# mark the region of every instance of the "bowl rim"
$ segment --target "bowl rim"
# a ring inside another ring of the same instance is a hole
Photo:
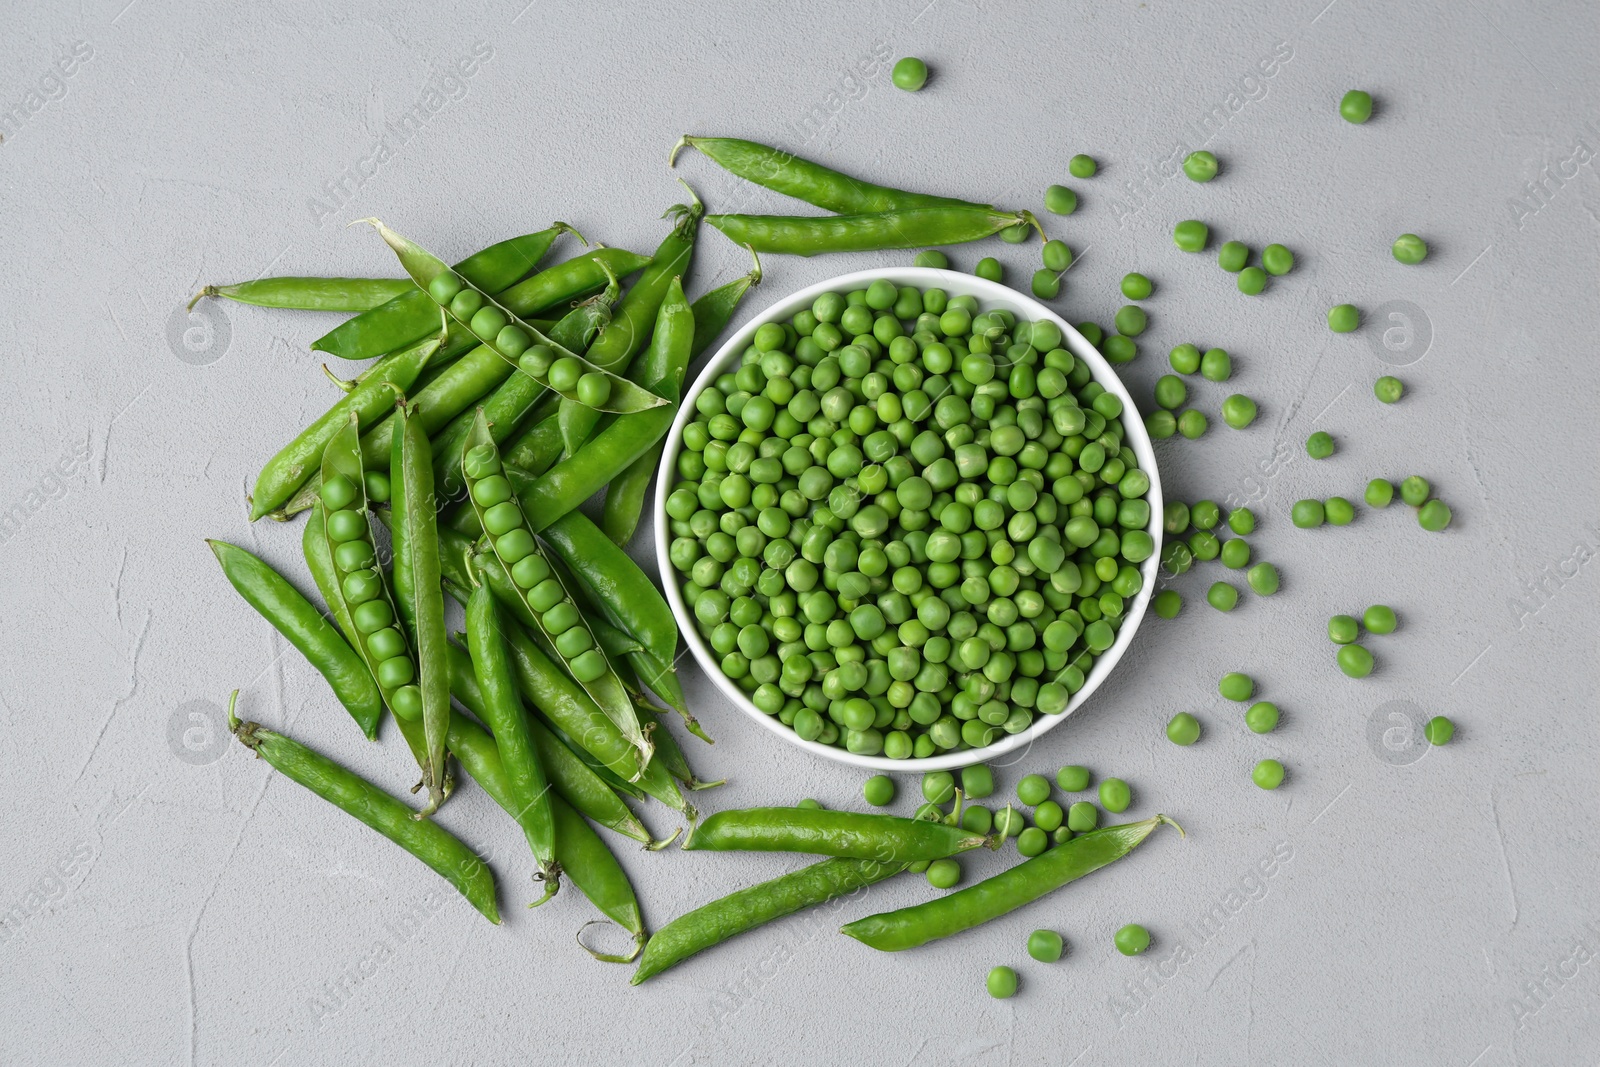
[[[1072,324],[1038,300],[996,282],[947,269],[906,266],[869,268],[830,277],[778,300],[743,324],[714,354],[685,391],[664,440],[653,506],[655,552],[663,589],[686,643],[703,671],[727,698],[764,728],[812,754],[865,770],[907,773],[954,769],[994,760],[1030,746],[1082,707],[1112,672],[1134,640],[1152,596],[1163,543],[1163,500],[1159,472],[1152,443],[1133,398],[1109,362]],[[802,739],[790,727],[761,711],[733,681],[725,676],[713,651],[705,643],[681,594],[680,581],[669,559],[670,524],[664,508],[682,445],[682,432],[694,411],[694,400],[720,374],[733,368],[759,327],[770,321],[787,319],[825,293],[863,288],[881,278],[900,286],[942,289],[951,295],[971,295],[979,300],[981,310],[1004,308],[1029,321],[1047,318],[1061,328],[1067,350],[1090,366],[1093,379],[1122,401],[1126,440],[1152,484],[1144,499],[1151,504],[1150,532],[1156,548],[1140,568],[1145,583],[1128,608],[1114,644],[1097,658],[1083,685],[1060,714],[1039,714],[1027,730],[1003,737],[989,746],[901,760],[852,753],[843,748]]]

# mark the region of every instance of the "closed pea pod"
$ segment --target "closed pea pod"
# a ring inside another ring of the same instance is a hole
[[[731,214],[706,216],[706,221],[737,243],[759,252],[811,256],[819,253],[895,249],[964,243],[988,237],[1015,225],[1039,226],[1027,210],[1013,213],[986,206],[950,206],[903,209],[874,214],[809,217]]]
[[[224,286],[208,285],[189,302],[190,310],[203,297],[217,297],[268,308],[338,312],[365,312],[414,290],[416,286],[407,279],[380,279],[333,277],[272,277]]]
[[[310,348],[348,359],[366,359],[399,349],[431,334],[439,329],[439,316],[427,294],[415,288],[340,325],[311,344]],[[456,265],[456,270],[478,287],[496,293],[516,283],[530,272],[563,232],[577,232],[562,222],[543,231],[510,239],[486,248]]]
[[[799,852],[898,863],[941,859],[991,842],[985,835],[972,833],[957,825],[877,814],[785,808],[755,808],[715,812],[693,829],[682,847],[687,850]]]
[[[207,540],[229,581],[245,600],[264,617],[325,677],[336,695],[369,739],[374,737],[382,711],[382,697],[370,671],[361,658],[307,599],[266,563],[243,548],[218,540]]]
[[[999,874],[951,894],[918,905],[870,916],[845,925],[840,931],[882,951],[898,951],[957,934],[1003,915],[1127,855],[1163,823],[1182,829],[1167,816],[1159,815],[1140,822],[1091,831],[1077,836]]]
[[[390,839],[448,880],[480,913],[497,925],[499,918],[493,874],[478,856],[458,839],[431,821],[419,821],[409,807],[364,779],[292,739],[253,722],[240,722],[235,713],[237,689],[229,702],[229,728],[239,740],[278,771]]]

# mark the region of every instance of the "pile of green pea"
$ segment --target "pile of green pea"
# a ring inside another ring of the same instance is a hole
[[[761,324],[735,371],[720,375],[694,399],[665,508],[671,525],[670,560],[699,629],[728,678],[803,739],[901,760],[984,746],[1029,728],[1036,714],[1060,714],[1115,638],[1155,548],[1148,477],[1127,445],[1122,401],[1094,380],[1089,366],[1069,352],[1054,321],[1024,322],[1005,309],[981,311],[975,298],[878,281],[861,290],[827,293],[787,321]]]

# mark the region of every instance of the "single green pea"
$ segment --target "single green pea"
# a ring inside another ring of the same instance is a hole
[[[1205,223],[1198,220],[1184,220],[1175,225],[1173,235],[1174,243],[1182,250],[1188,252],[1201,252],[1209,241],[1209,227]]]
[[[1132,300],[1144,300],[1151,296],[1153,289],[1152,281],[1146,275],[1136,272],[1129,272],[1121,279],[1120,288],[1125,298]]]
[[[960,864],[956,859],[944,858],[932,861],[927,869],[925,876],[931,886],[938,889],[951,889],[960,882],[962,875],[962,869]]]
[[[1026,858],[1030,858],[1042,854],[1049,846],[1049,837],[1045,831],[1037,827],[1029,827],[1022,830],[1017,839],[1017,847],[1019,854]]]
[[[1135,341],[1128,336],[1119,334],[1105,337],[1101,346],[1102,353],[1108,361],[1117,364],[1124,364],[1130,362],[1137,357],[1138,349]]]
[[[1208,428],[1208,421],[1205,415],[1196,409],[1188,409],[1179,415],[1177,421],[1177,429],[1180,435],[1188,439],[1193,440],[1203,436]]]
[[[928,69],[925,61],[915,57],[904,57],[896,62],[892,70],[891,78],[896,87],[909,92],[920,91],[925,85],[928,78]]]
[[[1036,270],[1033,274],[1030,281],[1030,287],[1035,298],[1042,300],[1052,300],[1059,296],[1061,288],[1061,278],[1058,273],[1046,267]]]
[[[1276,728],[1279,722],[1280,714],[1278,707],[1274,703],[1262,701],[1251,705],[1245,713],[1245,722],[1248,729],[1255,733],[1260,734],[1271,732]]]
[[[357,492],[354,482],[342,475],[336,475],[323,483],[319,494],[326,508],[331,512],[337,512],[350,507],[356,502]]]
[[[1017,784],[1017,797],[1022,804],[1032,807],[1042,803],[1050,797],[1050,782],[1041,774],[1030,774],[1025,776]]]
[[[1260,596],[1270,596],[1276,593],[1280,586],[1280,576],[1275,566],[1268,562],[1261,562],[1251,566],[1246,573],[1247,584]]]
[[[1336,663],[1344,674],[1352,678],[1365,678],[1371,674],[1375,665],[1374,656],[1361,645],[1352,643],[1340,646],[1336,655]]]
[[[1453,739],[1455,732],[1455,725],[1452,720],[1444,716],[1434,716],[1425,724],[1424,734],[1430,745],[1439,746],[1447,744]]]
[[[1156,594],[1151,603],[1153,609],[1158,617],[1169,620],[1175,618],[1181,612],[1183,600],[1180,594],[1173,590],[1168,589]]]
[[[1237,702],[1242,702],[1248,700],[1254,692],[1254,682],[1251,677],[1241,672],[1229,672],[1219,680],[1218,687],[1220,695],[1229,700]]]
[[[991,969],[986,979],[986,987],[990,996],[996,999],[1008,999],[1016,994],[1018,986],[1018,978],[1016,972],[1010,967],[1001,965]]]
[[[1256,525],[1256,516],[1248,507],[1239,507],[1230,512],[1227,519],[1229,528],[1235,533],[1242,536],[1252,533]]]
[[[1238,570],[1244,569],[1248,566],[1251,555],[1251,548],[1248,542],[1241,538],[1230,538],[1222,543],[1219,557],[1224,566],[1229,569]]]
[[[1362,624],[1368,632],[1381,635],[1386,635],[1394,632],[1397,627],[1397,617],[1395,612],[1392,608],[1385,605],[1372,605],[1367,608],[1362,617]]]
[[[1427,479],[1417,475],[1413,475],[1406,478],[1402,481],[1398,491],[1403,502],[1414,507],[1419,507],[1426,502],[1431,492],[1431,486]]]
[[[385,503],[391,499],[392,488],[389,474],[376,470],[365,471],[364,483],[368,501],[374,503]]]
[[[1362,90],[1349,90],[1342,96],[1339,106],[1339,112],[1346,121],[1353,124],[1363,124],[1372,116],[1373,104],[1370,94]]]
[[[1095,829],[1098,823],[1099,810],[1093,803],[1086,801],[1078,801],[1069,806],[1067,817],[1067,824],[1069,829],[1076,833],[1084,833]]]
[[[1044,196],[1044,204],[1048,212],[1063,216],[1072,214],[1078,206],[1078,196],[1072,189],[1056,184],[1048,187]]]
[[[1442,500],[1434,499],[1426,502],[1418,511],[1418,522],[1421,527],[1430,532],[1439,532],[1448,527],[1453,517],[1451,509]]]
[[[1065,792],[1081,792],[1087,789],[1091,780],[1091,775],[1088,768],[1080,765],[1066,765],[1059,769],[1056,776],[1057,786]]]
[[[1169,740],[1180,746],[1188,746],[1193,744],[1199,739],[1201,728],[1199,721],[1191,714],[1186,712],[1179,712],[1170,719],[1166,727],[1166,734]]]
[[[1292,252],[1282,244],[1272,243],[1263,248],[1261,254],[1261,264],[1266,273],[1273,276],[1281,276],[1290,272],[1293,268],[1295,259]]]
[[[1369,506],[1380,508],[1388,507],[1392,500],[1396,490],[1392,482],[1382,478],[1376,478],[1371,480],[1365,490],[1364,499]]]
[[[991,769],[982,763],[962,769],[961,778],[964,795],[970,799],[982,799],[994,794],[994,782]]]
[[[1036,806],[1034,813],[1034,824],[1047,833],[1052,833],[1064,823],[1065,813],[1059,804],[1052,800],[1047,800]]]
[[[894,780],[886,775],[879,774],[868,778],[863,787],[864,799],[871,805],[881,807],[889,805],[893,800],[896,792]]]
[[[961,822],[962,828],[974,833],[987,834],[993,829],[993,814],[989,809],[981,805],[967,805],[963,810]]]
[[[935,804],[943,804],[948,802],[954,797],[955,785],[954,775],[947,771],[933,771],[924,774],[921,785],[922,794],[927,802]]]
[[[945,269],[949,268],[949,258],[943,251],[930,249],[918,253],[914,260],[914,265],[918,267]]]
[[[1216,609],[1223,612],[1231,612],[1236,607],[1238,600],[1238,589],[1225,581],[1219,581],[1212,584],[1207,591],[1207,602]]]
[[[556,359],[546,371],[546,379],[551,389],[559,393],[573,392],[584,373],[582,365],[578,359],[569,356]]]
[[[1278,759],[1262,759],[1254,766],[1251,776],[1254,783],[1263,790],[1276,790],[1283,783],[1285,771],[1283,764]]]
[[[1325,509],[1322,501],[1313,499],[1302,499],[1294,504],[1291,509],[1291,521],[1294,526],[1304,529],[1315,528],[1323,525],[1325,518]]]
[[[1063,956],[1065,949],[1064,941],[1061,935],[1055,931],[1040,929],[1031,933],[1027,941],[1027,951],[1029,956],[1036,961],[1050,963],[1059,961]]]
[[[1199,371],[1202,377],[1209,381],[1220,383],[1231,379],[1233,368],[1230,354],[1226,350],[1219,348],[1212,348],[1207,350],[1201,358],[1199,365]]]
[[[1214,154],[1204,150],[1200,150],[1191,153],[1184,158],[1182,165],[1185,175],[1195,182],[1202,183],[1211,181],[1216,175],[1218,171],[1218,163]]]
[[[1156,382],[1154,388],[1154,400],[1159,407],[1170,410],[1180,409],[1187,399],[1188,393],[1187,387],[1183,380],[1175,375],[1162,375]]]
[[[1328,637],[1333,642],[1340,645],[1346,645],[1358,640],[1360,623],[1352,616],[1345,614],[1338,614],[1330,617],[1327,626]]]
[[[1429,249],[1426,243],[1419,236],[1409,233],[1405,233],[1396,238],[1392,246],[1392,254],[1397,261],[1404,264],[1413,265],[1420,263],[1427,257]]]
[[[1355,513],[1353,504],[1346,498],[1336,496],[1327,498],[1324,502],[1325,519],[1329,525],[1338,526],[1348,525],[1353,521]]]
[[[1243,270],[1249,263],[1250,249],[1244,243],[1237,241],[1227,241],[1220,246],[1218,256],[1218,265],[1225,271],[1236,274]]]
[[[1161,409],[1152,412],[1144,418],[1146,429],[1151,438],[1155,440],[1167,440],[1177,433],[1177,419],[1171,411]]]
[[[1063,241],[1052,239],[1043,245],[1041,254],[1043,265],[1047,268],[1058,273],[1067,270],[1072,263],[1073,255],[1069,247]]]
[[[1123,779],[1110,777],[1102,780],[1097,790],[1101,805],[1109,812],[1119,814],[1127,810],[1131,803],[1131,789]]]
[[[1382,402],[1386,404],[1393,404],[1400,400],[1404,392],[1404,384],[1397,377],[1386,375],[1374,380],[1374,395]]]
[[[1131,957],[1142,954],[1150,947],[1151,936],[1148,930],[1140,924],[1130,923],[1118,929],[1114,936],[1114,943],[1117,949],[1122,955]]]
[[[1148,315],[1142,308],[1136,305],[1126,305],[1118,310],[1114,317],[1114,325],[1120,335],[1127,337],[1136,337],[1143,333],[1148,325]]]
[[[1242,394],[1232,394],[1223,401],[1221,413],[1224,422],[1230,427],[1236,429],[1244,429],[1253,423],[1258,413],[1257,405],[1252,399]]]
[[[1265,290],[1267,282],[1267,274],[1261,267],[1249,266],[1241,270],[1237,276],[1236,287],[1240,293],[1247,295],[1258,295]]]
[[[819,810],[823,807],[820,802],[812,798],[805,798],[796,803],[796,807],[802,809]]]
[[[1305,449],[1308,456],[1313,459],[1324,459],[1333,455],[1336,450],[1335,442],[1332,436],[1325,431],[1317,431],[1309,435],[1305,443]]]
[[[974,276],[998,283],[1002,280],[1003,269],[998,260],[992,257],[984,257],[974,266]],[[945,325],[945,333],[953,335],[953,331]]]
[[[1084,179],[1093,177],[1097,172],[1097,163],[1093,158],[1085,154],[1076,154],[1069,160],[1068,167],[1069,174],[1075,178]]]
[[[1328,309],[1327,320],[1329,329],[1336,333],[1348,333],[1357,329],[1360,324],[1360,311],[1352,304],[1340,304]]]

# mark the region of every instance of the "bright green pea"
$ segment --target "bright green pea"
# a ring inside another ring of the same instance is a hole
[[[1272,790],[1277,788],[1283,783],[1285,771],[1282,763],[1275,759],[1263,759],[1256,764],[1252,771],[1252,780],[1259,787],[1265,790]]]
[[[1183,600],[1180,594],[1171,589],[1158,592],[1152,600],[1151,605],[1158,617],[1169,620],[1175,618],[1181,612]]]
[[[1453,738],[1455,731],[1455,725],[1452,720],[1444,716],[1436,716],[1429,719],[1424,728],[1424,734],[1430,745],[1441,746],[1449,743]]]
[[[927,869],[925,876],[930,885],[938,889],[949,889],[959,884],[962,876],[962,869],[958,861],[948,858],[934,860]]]
[[[964,794],[970,799],[982,799],[992,795],[995,788],[991,769],[985,765],[977,764],[963,769],[961,773],[962,787]]]
[[[1070,267],[1073,260],[1073,255],[1069,247],[1063,242],[1054,238],[1043,245],[1041,254],[1043,266],[1058,273],[1066,271]]]
[[[1238,600],[1238,589],[1227,582],[1219,581],[1212,584],[1207,593],[1207,600],[1210,605],[1222,612],[1230,612],[1236,607]]]
[[[1061,288],[1061,279],[1058,273],[1046,267],[1035,270],[1030,281],[1030,287],[1033,294],[1038,300],[1053,300],[1059,296]]]
[[[1088,788],[1091,778],[1089,768],[1079,765],[1067,765],[1059,769],[1056,776],[1057,786],[1065,792],[1081,792]]]
[[[1362,616],[1362,624],[1368,632],[1381,635],[1386,635],[1394,632],[1397,627],[1397,616],[1393,609],[1385,605],[1374,605],[1368,607]]]
[[[1221,412],[1223,421],[1230,427],[1236,429],[1244,429],[1253,423],[1258,413],[1257,405],[1252,399],[1242,394],[1232,394],[1223,401]]]
[[[1305,449],[1308,456],[1314,459],[1324,459],[1333,455],[1336,450],[1336,445],[1332,436],[1325,431],[1317,431],[1309,435],[1305,443]]]
[[[1347,676],[1353,678],[1365,678],[1371,674],[1375,665],[1374,656],[1361,645],[1352,643],[1341,646],[1336,655],[1336,662],[1341,671]]]
[[[1120,335],[1127,337],[1136,337],[1143,333],[1148,325],[1148,317],[1144,309],[1136,305],[1126,305],[1118,310],[1114,317],[1114,324]]]
[[[1016,973],[1012,968],[1001,965],[991,969],[986,979],[986,989],[991,997],[997,999],[1008,999],[1016,994],[1018,986],[1018,978]]]
[[[1181,413],[1177,419],[1177,427],[1178,433],[1187,439],[1193,440],[1203,436],[1208,428],[1208,420],[1202,412],[1194,409],[1189,409]]]
[[[879,807],[887,806],[893,801],[895,794],[895,784],[893,779],[886,775],[879,774],[871,777],[864,783],[863,790],[864,799],[871,805]]]
[[[1248,729],[1257,734],[1269,733],[1276,728],[1279,722],[1280,714],[1278,707],[1272,703],[1263,701],[1252,704],[1245,714],[1245,722]]]
[[[1017,784],[1017,795],[1020,802],[1031,807],[1042,803],[1050,797],[1050,782],[1043,775],[1035,774],[1025,775]]]
[[[1336,496],[1327,498],[1324,502],[1325,517],[1328,524],[1337,526],[1347,525],[1354,520],[1354,507],[1348,499],[1341,497]]]
[[[926,773],[923,777],[921,785],[922,794],[927,802],[935,804],[943,804],[948,802],[954,797],[955,785],[954,775],[947,771],[935,771]]]
[[[1353,124],[1363,124],[1372,116],[1373,104],[1370,94],[1362,90],[1350,90],[1342,96],[1339,106],[1339,112],[1346,121]]]
[[[1049,212],[1058,215],[1070,215],[1075,211],[1078,205],[1077,195],[1072,189],[1059,185],[1050,185],[1044,195],[1044,205]]]
[[[1431,486],[1427,479],[1416,475],[1405,478],[1401,483],[1399,493],[1403,502],[1414,507],[1419,507],[1426,502],[1431,492]]]
[[[1098,788],[1098,794],[1101,804],[1108,812],[1119,814],[1127,810],[1131,803],[1131,790],[1125,781],[1119,778],[1111,777],[1102,780]]]
[[[1392,253],[1395,259],[1399,262],[1410,265],[1421,263],[1427,256],[1429,250],[1423,239],[1414,234],[1406,233],[1397,237],[1392,246]]]
[[[1060,934],[1051,930],[1039,929],[1030,934],[1027,943],[1027,951],[1029,956],[1036,961],[1050,963],[1059,961],[1065,952],[1064,941]]]
[[[1267,274],[1261,267],[1249,266],[1241,270],[1237,276],[1236,287],[1240,293],[1247,295],[1258,295],[1265,289],[1267,281]]]
[[[1173,235],[1174,243],[1182,250],[1188,252],[1200,252],[1205,248],[1209,238],[1209,227],[1203,222],[1196,220],[1184,220],[1175,225]]]
[[[1068,166],[1069,174],[1075,178],[1086,179],[1095,176],[1097,169],[1097,162],[1091,157],[1082,153],[1074,155],[1069,161]]]
[[[1003,269],[998,260],[992,257],[983,257],[975,266],[973,272],[975,276],[998,283],[1002,280]],[[950,330],[946,326],[945,333],[950,334]]]
[[[1359,621],[1352,616],[1345,614],[1339,614],[1330,617],[1327,626],[1328,638],[1336,644],[1345,645],[1355,641],[1359,636]]]
[[[1280,586],[1280,578],[1279,573],[1274,565],[1268,562],[1263,562],[1252,565],[1246,572],[1246,580],[1253,591],[1262,596],[1270,596],[1277,592]]]
[[[1418,522],[1421,527],[1430,532],[1438,532],[1444,530],[1450,523],[1453,517],[1451,509],[1442,500],[1434,499],[1426,502],[1418,511]]]
[[[1194,374],[1199,371],[1203,357],[1198,347],[1192,344],[1184,343],[1176,346],[1169,352],[1169,364],[1177,374]]]
[[[1046,800],[1036,806],[1034,813],[1034,824],[1047,833],[1052,833],[1063,824],[1065,817],[1064,811],[1058,803],[1052,800]]]
[[[1328,329],[1336,333],[1348,333],[1357,329],[1360,324],[1360,311],[1352,304],[1339,304],[1329,309],[1327,316]]]
[[[1261,254],[1261,264],[1266,273],[1273,276],[1281,276],[1290,272],[1293,268],[1295,260],[1292,252],[1282,244],[1272,243],[1263,248]]]
[[[1146,275],[1136,272],[1130,272],[1125,274],[1120,283],[1120,289],[1125,298],[1132,300],[1143,300],[1149,298],[1153,291],[1153,285],[1151,281]]]
[[[1217,159],[1213,153],[1203,150],[1199,150],[1191,153],[1184,158],[1182,165],[1185,174],[1193,181],[1199,183],[1209,182],[1216,176],[1218,169]]]
[[[1386,404],[1393,404],[1400,400],[1404,392],[1404,384],[1397,377],[1386,375],[1374,380],[1374,395],[1382,402]]]
[[[928,69],[924,61],[915,57],[906,57],[897,61],[893,67],[891,77],[894,85],[904,91],[913,92],[921,90],[927,82]]]
[[[1211,348],[1206,351],[1199,361],[1199,372],[1206,380],[1220,383],[1228,380],[1232,377],[1233,368],[1230,354],[1222,348]]]
[[[1118,929],[1114,936],[1114,943],[1118,951],[1125,956],[1136,956],[1147,950],[1151,942],[1151,937],[1147,929],[1137,923],[1130,923]]]
[[[611,380],[608,376],[597,371],[584,373],[578,380],[575,390],[575,394],[579,402],[591,408],[600,408],[609,401],[612,390]],[[769,406],[771,401],[765,401]]]
[[[1231,701],[1242,702],[1249,699],[1254,690],[1254,682],[1251,677],[1241,672],[1229,672],[1219,680],[1218,687],[1220,695]]]
[[[1237,241],[1227,241],[1220,247],[1218,255],[1219,266],[1225,271],[1237,274],[1248,265],[1250,254],[1249,246]]]
[[[1201,729],[1199,721],[1191,714],[1186,712],[1178,712],[1168,723],[1166,727],[1166,734],[1169,740],[1180,746],[1189,746],[1196,742],[1200,735]]]
[[[1313,499],[1303,499],[1295,503],[1291,509],[1291,521],[1294,526],[1304,529],[1315,528],[1323,525],[1325,518],[1325,509],[1322,501]]]
[[[1045,831],[1035,826],[1023,829],[1017,837],[1017,848],[1020,855],[1027,858],[1031,858],[1042,854],[1049,846],[1049,838]]]

